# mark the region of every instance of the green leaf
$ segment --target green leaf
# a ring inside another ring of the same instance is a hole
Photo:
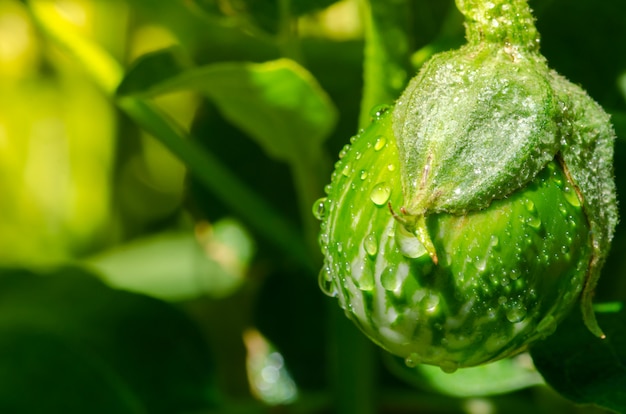
[[[524,354],[517,357],[505,359],[489,364],[471,368],[461,369],[453,373],[445,373],[438,367],[426,365],[418,365],[414,368],[408,367],[402,359],[385,353],[387,365],[394,374],[416,387],[455,397],[482,397],[507,393],[543,383],[542,378],[533,367],[528,355]]]
[[[37,274],[23,269],[0,269],[0,412],[109,413],[166,413],[207,409],[214,406],[213,365],[202,336],[189,319],[172,307],[155,299],[108,288],[90,274],[78,268],[64,268],[52,272]]]
[[[192,300],[206,295],[217,298],[227,296],[240,287],[244,280],[244,273],[254,252],[253,242],[241,225],[232,219],[222,219],[206,230],[201,245],[192,232],[180,232],[164,233],[139,239],[103,253],[88,260],[88,264],[98,270],[105,282],[114,287],[145,294],[168,301]]]
[[[183,161],[189,169],[205,187],[213,192],[258,231],[278,246],[292,258],[309,269],[315,267],[302,240],[301,235],[292,224],[275,210],[253,190],[247,186],[218,158],[195,143],[182,128],[171,121],[150,102],[135,98],[124,98],[119,101],[120,106],[130,118],[165,145],[173,153]]]
[[[409,19],[407,19],[410,9],[409,1],[405,0],[391,2],[384,0],[361,0],[361,6],[365,19],[365,36],[364,85],[361,105],[360,126],[365,127],[370,121],[370,110],[378,105],[394,103],[404,88],[410,76],[409,51]]]
[[[281,20],[285,18],[285,10],[288,10],[290,15],[298,16],[318,10],[322,9],[336,2],[338,0],[266,0],[262,1],[254,0],[192,0],[190,3],[209,15],[226,16],[234,16],[244,20],[250,20],[257,26],[267,32],[276,34],[285,23]]]
[[[337,118],[336,110],[330,99],[308,71],[293,61],[286,59],[281,59],[264,63],[219,63],[187,69],[175,51],[168,49],[144,57],[135,64],[118,89],[118,96],[138,95],[145,98],[183,90],[194,90],[202,93],[214,102],[226,119],[244,131],[260,145],[275,159],[290,162],[309,160],[320,153],[322,143],[331,133]]]
[[[603,305],[596,308],[598,322],[606,334],[605,340],[595,337],[585,326],[579,313],[574,312],[560,325],[555,333],[532,348],[531,352],[535,365],[547,382],[558,392],[577,403],[591,403],[620,412],[626,411],[626,333],[626,309],[621,302],[611,306]]]

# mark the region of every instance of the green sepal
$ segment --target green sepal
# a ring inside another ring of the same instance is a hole
[[[469,45],[456,51],[439,54],[432,58],[412,81],[394,108],[394,131],[399,151],[405,207],[410,214],[426,214],[440,212],[460,213],[486,207],[495,199],[502,198],[529,182],[556,154],[559,148],[560,112],[558,100],[547,79],[548,69],[543,60],[532,55],[514,58],[504,49]]]

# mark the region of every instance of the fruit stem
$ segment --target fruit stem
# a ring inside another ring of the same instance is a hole
[[[426,222],[426,218],[424,214],[412,215],[407,213],[406,209],[403,206],[400,210],[403,215],[399,215],[395,213],[390,202],[388,202],[388,207],[394,219],[410,233],[416,236],[417,238],[422,244],[431,258],[434,264],[438,265],[438,258],[434,244],[429,234]]]
[[[505,46],[515,46],[530,51],[539,51],[539,34],[534,25],[534,19],[526,0],[456,0],[457,7],[465,17],[466,35],[468,43],[475,45],[485,42]]]
[[[432,260],[435,265],[439,264],[438,263],[438,259],[435,247],[429,234],[426,223],[426,219],[424,215],[418,215],[416,223],[414,233],[425,248]]]

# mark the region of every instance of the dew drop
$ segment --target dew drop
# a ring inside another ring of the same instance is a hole
[[[536,211],[535,205],[533,201],[529,199],[528,198],[525,202],[526,209],[530,212],[533,213]]]
[[[322,197],[315,201],[312,208],[312,212],[314,216],[317,220],[323,220],[326,216],[326,203],[327,199],[326,197]]]
[[[368,263],[362,263],[356,270],[352,272],[356,282],[360,290],[371,291],[374,287],[374,276],[371,267],[366,264]]]
[[[391,190],[385,182],[381,182],[376,185],[372,190],[370,195],[370,199],[377,205],[381,206],[385,204],[388,200],[391,194]]]
[[[342,159],[348,152],[350,148],[350,145],[348,144],[346,144],[341,150],[339,153],[339,159]]]
[[[499,245],[499,239],[497,235],[491,235],[490,240],[490,245],[491,247],[495,247]]]
[[[530,216],[526,222],[530,227],[536,230],[539,230],[541,227],[542,222],[540,218],[536,216]]]
[[[343,251],[343,243],[341,242],[337,242],[336,245],[336,250],[338,253],[342,253]]]
[[[331,270],[329,265],[325,265],[320,272],[318,278],[318,282],[320,288],[324,294],[330,297],[337,297],[337,292],[336,287],[332,279]]]
[[[366,170],[362,170],[360,175],[360,179],[363,180],[365,180],[368,176],[368,172]]]
[[[370,256],[374,256],[377,254],[378,248],[378,243],[376,237],[374,233],[370,233],[364,240],[363,242],[363,246],[366,253]]]
[[[379,118],[389,109],[389,105],[378,105],[373,108],[370,112],[370,116],[375,119]]]
[[[568,203],[575,207],[580,207],[581,205],[580,200],[575,190],[573,189],[569,186],[565,186],[564,190],[563,188],[565,198]]]
[[[563,186],[563,181],[556,171],[554,171],[552,179],[554,183],[555,183],[557,187],[562,188]]]
[[[421,363],[422,359],[417,353],[411,353],[405,360],[405,365],[410,368],[414,368],[415,367],[419,364]]]
[[[421,302],[424,307],[425,311],[429,313],[433,313],[437,310],[440,300],[439,296],[431,292],[430,294],[425,295]]]
[[[388,170],[390,171],[394,171],[395,169],[395,165],[393,164],[389,164],[387,167]]]
[[[509,307],[506,312],[506,316],[510,323],[517,323],[521,322],[525,319],[527,312],[526,308],[522,304],[514,302]]]
[[[374,146],[374,150],[376,151],[380,151],[386,144],[386,140],[384,136],[381,136],[377,138]]]
[[[440,366],[441,370],[445,373],[451,374],[457,371],[459,367],[459,363],[452,361],[441,361]]]
[[[342,175],[349,177],[351,173],[351,167],[349,163],[346,163],[343,169],[342,170]]]
[[[391,266],[387,266],[383,271],[381,275],[380,280],[382,287],[386,290],[391,291],[395,291],[400,285],[400,280],[398,276],[395,268]]]
[[[488,256],[489,255],[485,254],[481,256],[478,256],[475,258],[474,265],[479,272],[483,272],[485,271],[487,267]]]

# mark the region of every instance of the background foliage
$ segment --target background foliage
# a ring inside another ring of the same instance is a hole
[[[429,55],[463,44],[462,20],[451,0],[181,0],[156,2],[143,0],[0,0],[0,335],[0,411],[15,413],[267,413],[493,413],[626,411],[625,327],[626,272],[624,228],[620,227],[597,294],[601,322],[610,337],[601,343],[584,330],[576,313],[554,335],[527,354],[487,366],[446,374],[433,367],[410,368],[376,348],[344,318],[334,300],[322,296],[316,282],[320,261],[316,222],[310,209],[327,184],[336,154],[369,119],[375,105],[390,104]],[[553,68],[582,86],[611,113],[619,137],[626,137],[626,20],[623,0],[531,0],[542,37],[542,50]],[[619,194],[624,193],[626,147],[618,138],[616,170]]]

